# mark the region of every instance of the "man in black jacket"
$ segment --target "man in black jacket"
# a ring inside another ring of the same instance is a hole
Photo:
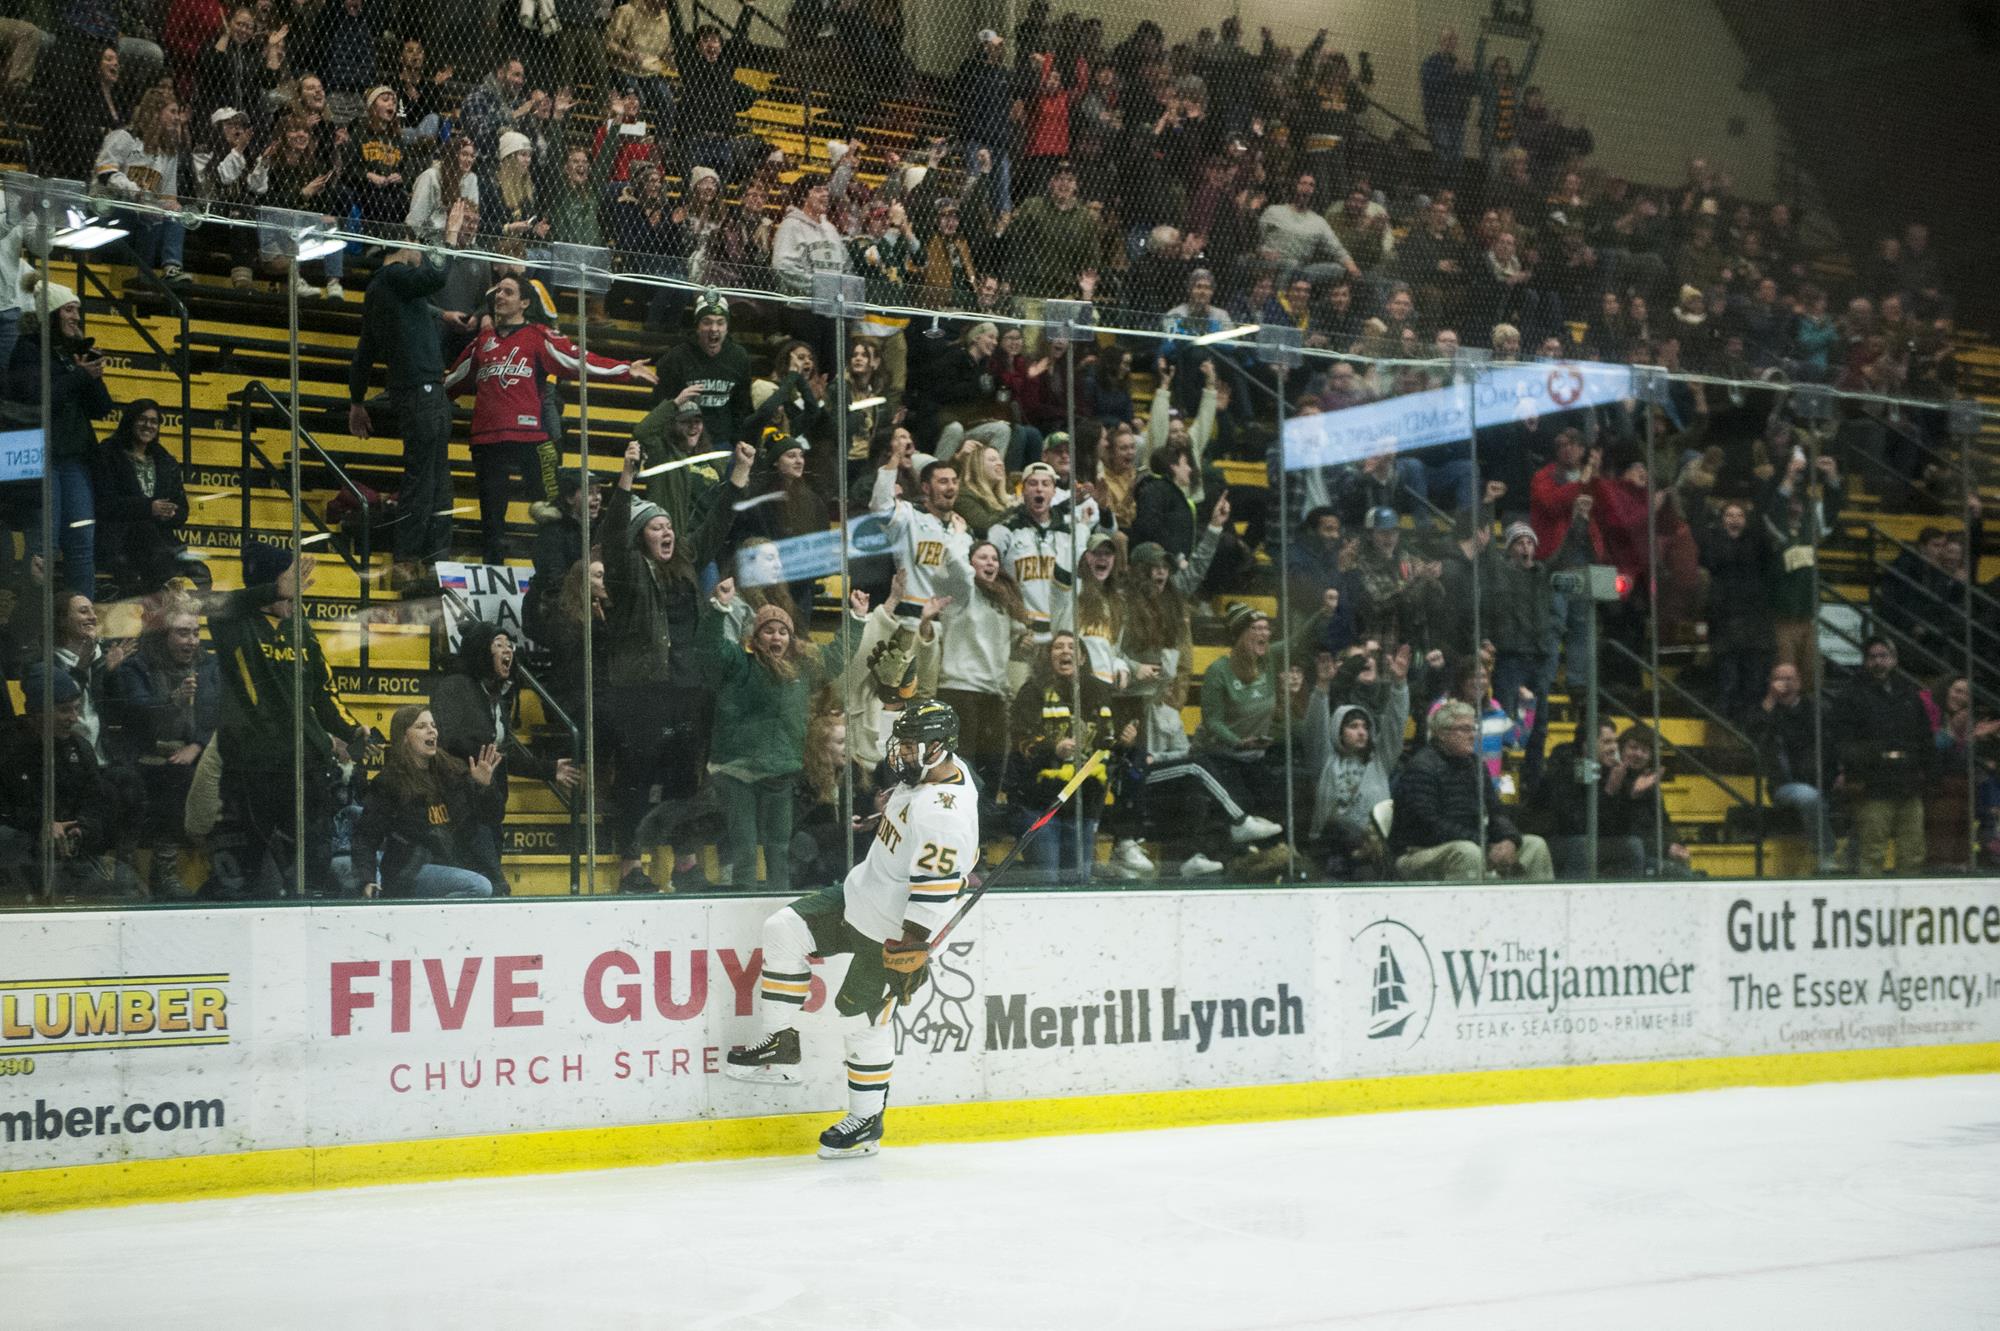
[[[1760,705],[1745,718],[1748,734],[1769,765],[1766,774],[1773,805],[1796,813],[1817,857],[1818,873],[1835,872],[1834,842],[1828,820],[1820,753],[1833,753],[1842,738],[1822,722],[1820,701],[1804,697],[1798,667],[1782,662],[1770,670],[1767,691]]]
[[[1003,214],[1012,210],[1010,146],[1016,115],[1013,79],[1002,63],[1004,43],[999,34],[988,28],[978,33],[976,49],[961,64],[952,85],[956,93],[958,126],[966,161],[969,166],[983,147],[989,151],[995,176],[997,192],[996,209]]]
[[[739,439],[754,411],[750,390],[752,374],[750,354],[731,336],[729,303],[718,294],[705,294],[694,308],[694,333],[660,356],[656,364],[658,376],[653,392],[654,413],[665,407],[662,423],[677,413],[681,399],[698,403],[704,420],[704,432],[717,448],[727,448]],[[651,413],[641,427],[656,419]]]
[[[298,560],[285,548],[253,542],[243,553],[244,589],[231,594],[210,616],[211,637],[222,666],[222,705],[217,737],[223,763],[222,792],[225,815],[246,839],[246,882],[276,879],[279,895],[337,892],[332,870],[333,783],[337,760],[362,758],[368,733],[345,709],[310,621],[297,648],[303,653],[302,690],[295,698],[292,599],[310,587],[312,559]],[[301,707],[304,753],[300,755],[306,822],[302,830],[295,822],[293,707]],[[304,836],[306,883],[293,883],[295,840]]]
[[[425,565],[450,550],[453,503],[449,453],[453,408],[442,386],[445,367],[438,311],[430,299],[444,288],[449,273],[445,255],[402,248],[387,256],[366,291],[360,333],[350,363],[349,431],[358,438],[367,438],[373,426],[365,401],[373,366],[378,360],[386,366],[388,392],[404,446],[404,473],[397,498],[394,581],[398,587],[422,585]],[[467,218],[465,202],[456,200],[449,210],[443,242],[455,247]]]
[[[1864,644],[1863,673],[1840,697],[1833,710],[1833,731],[1840,736],[1840,787],[1855,795],[1855,827],[1859,871],[1866,876],[1882,876],[1890,844],[1895,846],[1896,872],[1904,875],[1920,872],[1928,856],[1923,798],[1935,750],[1930,719],[1914,682],[1899,674],[1896,648],[1884,638],[1873,637]]]
[[[1431,743],[1413,754],[1398,773],[1393,786],[1394,811],[1390,839],[1398,876],[1403,879],[1477,880],[1487,875],[1548,882],[1554,877],[1548,847],[1541,837],[1522,833],[1508,817],[1478,758],[1478,721],[1472,706],[1455,700],[1444,705],[1430,718]],[[1485,806],[1485,840],[1481,844],[1481,800]]]
[[[678,2],[667,6],[680,80],[679,113],[674,131],[685,136],[689,162],[715,169],[726,183],[734,176],[736,165],[736,116],[756,102],[757,92],[734,77],[748,46],[747,32],[756,14],[755,0],[743,0],[735,27],[726,40],[720,28],[706,23],[697,27],[690,38],[685,32]]]

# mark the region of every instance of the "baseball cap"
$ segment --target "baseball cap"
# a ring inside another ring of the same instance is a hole
[[[1001,44],[1003,40],[998,32],[990,28],[986,28],[979,31],[977,35],[977,41],[983,45]]]
[[[210,126],[218,126],[233,120],[241,119],[246,121],[250,118],[247,112],[228,106],[222,106],[213,111],[209,119]]]
[[[1395,530],[1399,525],[1398,515],[1392,507],[1382,506],[1372,509],[1367,516],[1366,526],[1368,530]]]

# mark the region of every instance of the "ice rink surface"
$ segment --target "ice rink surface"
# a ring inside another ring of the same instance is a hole
[[[830,1163],[807,1157],[237,1199],[0,1218],[0,1323],[9,1327],[286,1328],[425,1327],[900,1328],[1480,1328],[1963,1328],[2000,1326],[2000,1075],[1469,1109],[969,1145],[894,1148],[871,1160]]]

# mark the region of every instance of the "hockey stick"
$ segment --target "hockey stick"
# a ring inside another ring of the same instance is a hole
[[[1094,753],[1066,784],[1045,811],[1025,831],[991,874],[982,876],[980,882],[967,896],[959,908],[941,929],[928,940],[927,947],[934,952],[984,895],[1014,863],[1027,843],[1054,819],[1075,792],[1093,775],[1102,771],[1110,751],[1101,749]]]
[[[984,894],[1014,863],[1027,843],[1056,817],[1073,794],[1094,774],[1101,771],[1109,755],[1109,749],[1095,751],[1065,785],[1045,811],[1017,838],[1014,845],[991,874],[982,875],[979,884],[968,893],[958,910],[926,943],[927,952],[934,955],[944,940],[965,917]],[[916,979],[925,972],[920,969],[905,976],[885,1006],[881,1020],[885,1022],[895,1009],[908,1001],[917,986]]]

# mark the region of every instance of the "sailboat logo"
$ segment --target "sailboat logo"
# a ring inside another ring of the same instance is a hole
[[[1391,947],[1385,942],[1380,945],[1374,976],[1368,1036],[1371,1040],[1392,1037],[1401,1033],[1415,1014],[1407,998],[1405,977]]]
[[[1354,936],[1351,957],[1358,963],[1367,996],[1365,1037],[1378,1048],[1393,1048],[1416,1044],[1427,1031],[1436,1003],[1436,974],[1428,946],[1416,930],[1396,919],[1384,918],[1371,923]]]

